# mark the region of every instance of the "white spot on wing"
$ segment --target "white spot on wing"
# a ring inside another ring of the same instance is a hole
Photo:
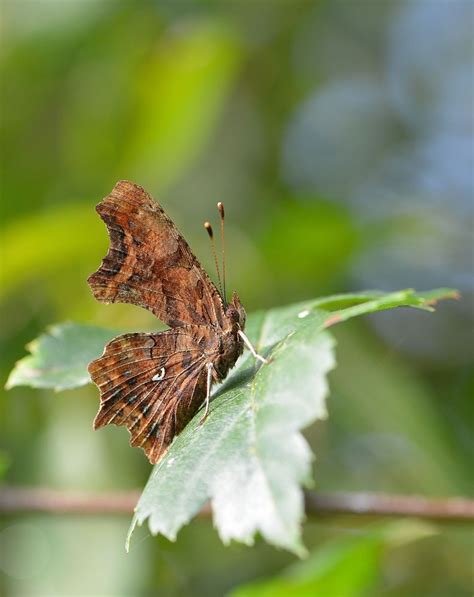
[[[310,313],[310,311],[306,309],[298,313],[298,318],[303,318],[307,317]]]
[[[152,381],[159,381],[163,379],[165,375],[165,369],[166,368],[162,367],[159,372],[152,377]]]

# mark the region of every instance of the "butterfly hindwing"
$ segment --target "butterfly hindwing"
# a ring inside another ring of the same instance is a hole
[[[89,365],[89,372],[93,381],[99,388],[101,396],[101,405],[93,426],[98,428],[111,423],[126,426],[131,434],[130,445],[142,447],[152,463],[157,462],[166,451],[174,436],[181,431],[194,415],[206,397],[207,362],[212,353],[209,349],[208,328],[199,326],[185,326],[156,334],[146,333],[125,334],[114,339],[105,346],[104,354]]]
[[[87,279],[95,297],[101,302],[124,302],[134,304],[150,310],[160,319],[172,327],[187,324],[223,326],[224,312],[222,300],[216,288],[203,269],[182,236],[162,209],[142,187],[127,181],[119,181],[111,192],[97,207],[97,211],[107,226],[110,239],[110,248],[100,268]]]

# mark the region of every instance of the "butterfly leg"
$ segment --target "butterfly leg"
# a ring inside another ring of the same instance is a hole
[[[206,366],[207,368],[207,390],[206,395],[205,410],[204,414],[199,423],[199,426],[203,424],[207,418],[209,411],[210,399],[212,380],[212,374],[213,364],[208,362]]]
[[[269,361],[261,355],[258,354],[248,338],[241,329],[240,331],[239,329],[238,334],[242,339],[244,343],[250,351],[253,356],[260,361],[265,364],[268,364]]]

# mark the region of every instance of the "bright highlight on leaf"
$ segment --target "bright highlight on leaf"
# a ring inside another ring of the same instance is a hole
[[[200,412],[176,439],[165,456],[155,468],[137,506],[127,543],[135,526],[147,520],[152,534],[160,533],[172,540],[210,498],[216,528],[225,543],[235,540],[252,545],[257,533],[273,545],[285,548],[301,556],[306,553],[300,537],[304,508],[302,486],[310,484],[312,453],[300,431],[314,422],[327,416],[325,399],[328,393],[327,373],[335,366],[334,341],[326,328],[353,317],[403,306],[431,310],[438,300],[457,297],[456,292],[447,288],[419,294],[410,289],[386,294],[376,292],[336,295],[250,315],[246,330],[257,350],[272,362],[260,367],[246,351],[228,378],[214,393],[209,417],[204,425],[199,426]],[[59,390],[81,386],[89,381],[86,367],[89,361],[101,354],[104,343],[116,335],[113,331],[70,323],[53,327],[48,333],[29,345],[31,355],[18,362],[9,379],[8,386],[25,385]]]

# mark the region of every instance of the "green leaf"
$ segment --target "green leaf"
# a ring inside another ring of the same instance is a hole
[[[136,520],[141,524],[147,517],[153,533],[161,533],[174,540],[177,532],[202,506],[208,497],[212,497],[214,520],[222,540],[227,543],[234,538],[250,545],[257,530],[269,541],[303,555],[304,549],[300,540],[300,527],[303,511],[303,496],[298,486],[309,479],[311,456],[309,448],[298,430],[315,420],[326,416],[325,399],[328,390],[325,375],[334,366],[333,341],[329,335],[320,333],[321,316],[314,314],[320,325],[300,325],[298,330],[287,334],[288,320],[297,318],[295,307],[254,316],[250,321],[248,332],[257,349],[266,354],[273,344],[284,337],[271,353],[272,363],[257,370],[254,359],[246,355],[235,372],[217,393],[205,425],[199,426],[199,417],[195,418],[177,439],[169,453],[155,469],[137,508]]]
[[[306,561],[297,563],[288,568],[278,577],[267,580],[253,582],[242,586],[231,592],[230,597],[286,597],[290,595],[294,597],[311,597],[315,595],[345,597],[356,597],[367,594],[368,590],[372,589],[380,574],[384,552],[388,548],[397,547],[430,536],[436,531],[427,524],[414,521],[398,521],[381,525],[374,525],[361,534],[335,539],[327,543],[312,553]]]
[[[311,451],[300,433],[301,429],[326,416],[327,374],[335,364],[333,352],[334,342],[324,328],[352,317],[400,306],[408,306],[427,309],[433,300],[455,296],[454,290],[443,290],[422,294],[406,290],[390,294],[374,293],[338,295],[252,315],[246,331],[259,352],[271,359],[271,363],[260,368],[246,352],[225,383],[215,392],[208,421],[201,427],[197,416],[177,438],[164,458],[155,468],[137,506],[127,544],[136,524],[142,524],[147,518],[152,534],[161,533],[173,541],[182,526],[191,520],[207,500],[211,499],[214,521],[221,538],[226,544],[233,539],[252,545],[257,532],[274,545],[288,549],[301,556],[306,552],[301,542],[300,528],[304,515],[302,484],[308,484],[310,476]]]
[[[299,430],[326,416],[327,374],[335,365],[334,341],[325,328],[353,317],[402,306],[432,310],[432,304],[438,300],[457,296],[454,290],[442,289],[422,294],[407,290],[386,294],[375,292],[336,295],[250,315],[246,331],[257,350],[272,361],[261,367],[246,350],[228,378],[214,393],[209,417],[205,425],[199,426],[200,413],[174,441],[166,455],[155,468],[137,506],[127,543],[135,526],[148,519],[152,534],[161,533],[173,541],[182,526],[191,520],[207,500],[211,499],[215,524],[224,543],[237,540],[251,545],[257,532],[274,545],[288,549],[301,556],[306,553],[301,541],[301,526],[304,516],[302,485],[310,485],[312,453]],[[87,364],[102,353],[105,343],[117,334],[113,331],[70,323],[57,326],[28,346],[32,354],[18,362],[6,386],[25,385],[59,390],[79,386],[88,382]]]
[[[27,347],[31,354],[17,362],[7,381],[6,388],[9,389],[15,386],[26,385],[38,388],[51,388],[57,391],[75,388],[86,384],[91,381],[87,369],[89,362],[102,354],[105,344],[118,333],[108,329],[70,323],[52,326],[49,331],[30,343]]]

